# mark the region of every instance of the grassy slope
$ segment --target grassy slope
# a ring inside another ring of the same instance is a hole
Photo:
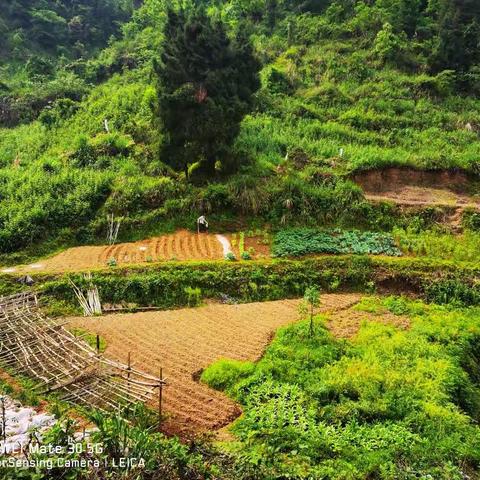
[[[435,79],[424,74],[409,74],[388,66],[379,66],[368,49],[359,49],[356,40],[337,42],[323,40],[309,47],[294,46],[282,52],[272,65],[282,72],[295,89],[293,95],[274,98],[266,111],[250,117],[245,121],[240,141],[245,148],[250,149],[266,164],[275,163],[294,147],[300,147],[315,161],[341,173],[395,165],[426,169],[460,168],[474,172],[478,167],[477,161],[480,150],[480,141],[476,132],[466,130],[467,123],[474,124],[480,102],[476,99],[452,94],[444,96],[435,91]],[[341,148],[344,152],[343,157],[338,156]]]
[[[244,120],[235,149],[253,161],[242,173],[229,179],[228,188],[193,188],[178,177],[161,177],[169,172],[155,154],[161,137],[154,120],[155,82],[151,75],[151,63],[161,38],[158,32],[161,21],[150,12],[148,4],[125,29],[125,38],[112,44],[96,60],[99,65],[112,66],[120,58],[135,58],[136,68],[117,73],[100,85],[91,87],[76,111],[49,128],[38,122],[0,131],[0,221],[4,230],[1,249],[11,251],[56,236],[65,244],[92,242],[104,237],[107,211],[126,216],[127,239],[140,230],[146,235],[167,222],[188,225],[193,212],[202,209],[222,214],[226,204],[231,215],[258,215],[272,222],[299,220],[306,223],[337,222],[347,205],[357,205],[361,196],[350,184],[341,184],[337,191],[328,185],[319,187],[316,178],[391,165],[405,165],[422,169],[460,168],[472,172],[477,172],[480,147],[475,121],[480,101],[451,92],[445,82],[420,72],[407,73],[376,59],[369,42],[324,38],[317,17],[298,17],[297,30],[309,32],[289,46],[281,25],[273,37],[255,33],[254,40],[259,55],[264,59],[263,86],[256,111]],[[284,166],[287,153],[290,160],[309,163],[304,171],[296,167],[279,176],[278,165]],[[90,167],[80,166],[76,159],[85,143],[93,149]],[[353,214],[348,223],[358,221],[363,228],[373,228],[363,221],[373,213],[364,209]],[[104,118],[109,120],[111,136],[102,135]],[[289,212],[284,206],[286,201],[293,198],[296,211]],[[69,201],[63,202],[65,191],[72,191]],[[333,206],[338,199],[338,212]]]
[[[474,124],[480,101],[473,98],[456,95],[438,96],[432,88],[433,79],[425,75],[407,74],[389,67],[381,68],[370,59],[368,50],[358,50],[354,41],[341,43],[321,41],[310,47],[293,46],[279,55],[265,71],[273,67],[282,72],[293,89],[290,95],[270,95],[267,88],[263,89],[259,110],[245,119],[237,146],[257,159],[261,165],[271,170],[282,161],[286,153],[298,147],[307,152],[313,161],[338,173],[395,165],[404,165],[422,169],[461,168],[470,171],[476,171],[480,148],[479,134],[466,128],[467,123]],[[78,114],[53,131],[46,132],[39,123],[0,132],[1,143],[0,160],[4,166],[10,165],[18,152],[25,165],[41,158],[57,158],[74,148],[76,138],[82,135],[93,136],[103,131],[103,120],[108,117],[112,130],[133,136],[137,143],[154,154],[155,141],[158,137],[152,117],[155,94],[148,67],[119,75],[92,90],[82,103]],[[344,151],[343,158],[338,158],[341,147]]]

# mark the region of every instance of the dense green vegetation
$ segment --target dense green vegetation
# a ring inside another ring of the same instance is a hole
[[[395,292],[414,293],[433,303],[448,304],[463,306],[480,305],[480,287],[477,280],[480,274],[478,263],[459,262],[416,258],[349,256],[338,256],[312,257],[305,260],[278,260],[227,262],[166,262],[141,266],[107,268],[92,272],[93,281],[98,288],[103,303],[120,305],[155,306],[162,309],[198,305],[204,299],[216,299],[225,302],[249,302],[301,297],[308,286],[315,284],[323,291]],[[69,274],[35,275],[36,288],[44,294],[44,302],[52,315],[66,315],[79,312],[77,300],[72,290],[69,278],[82,288],[89,286],[82,274]],[[12,275],[0,275],[0,295],[12,294],[24,288]]]
[[[286,230],[280,232],[275,235],[272,250],[272,254],[279,257],[298,256],[302,256],[310,254],[348,254],[348,253],[361,255],[372,254],[380,254],[396,256],[400,256],[401,252],[395,244],[393,237],[391,235],[368,232],[349,231],[326,231],[303,228],[304,229]]]
[[[478,369],[480,337],[478,310],[456,310],[407,301],[400,298],[388,298],[384,300],[365,300],[357,308],[377,313],[385,311],[410,316],[412,327],[406,331],[376,324],[367,324],[353,340],[344,342],[334,339],[324,327],[325,318],[319,317],[312,337],[307,322],[282,329],[262,359],[255,365],[222,360],[205,370],[202,379],[211,385],[224,390],[243,405],[244,415],[235,422],[233,429],[239,442],[228,447],[233,451],[239,451],[252,462],[269,469],[271,478],[318,478],[341,479],[380,478],[412,478],[459,479],[478,471],[480,464],[479,443],[480,387]]]
[[[221,220],[252,217],[275,224],[351,226],[375,230],[390,229],[401,221],[390,206],[375,209],[363,200],[360,189],[344,176],[354,171],[396,165],[427,169],[458,168],[477,173],[480,148],[476,118],[478,81],[476,52],[467,46],[475,43],[477,12],[473,7],[450,24],[445,12],[464,8],[448,0],[429,5],[401,0],[396,2],[290,1],[243,1],[207,2],[208,24],[218,25],[230,43],[229,54],[243,59],[242,86],[254,81],[246,92],[224,91],[218,105],[230,104],[236,115],[224,117],[238,123],[249,109],[254,109],[215,146],[215,173],[196,168],[213,136],[207,130],[221,128],[207,121],[198,132],[196,147],[181,161],[168,151],[167,136],[158,119],[168,111],[159,107],[158,98],[166,98],[165,80],[158,82],[158,66],[168,45],[163,41],[168,9],[177,4],[160,0],[146,0],[118,30],[117,23],[128,18],[131,6],[126,2],[95,2],[96,8],[108,9],[99,17],[90,2],[44,2],[41,14],[22,1],[1,11],[10,46],[0,55],[2,84],[0,123],[10,127],[0,129],[1,251],[6,252],[60,237],[58,244],[94,242],[105,238],[105,219],[109,212],[125,218],[121,234],[126,239],[179,225],[190,226],[198,211],[213,212],[216,226]],[[29,63],[15,61],[17,30],[25,30],[23,47],[35,52],[35,57],[54,63],[53,73],[38,72],[28,78]],[[40,19],[42,15],[66,28],[53,50],[34,33],[50,31]],[[248,50],[247,36],[261,65],[261,87],[251,104],[249,94],[255,90],[256,62],[249,59],[249,52],[236,49],[242,37]],[[84,53],[75,53],[76,38],[68,25],[79,15],[88,37]],[[451,44],[449,34],[465,44],[469,53],[459,62],[453,61],[444,47]],[[218,69],[234,85],[239,72]],[[214,83],[215,66],[200,62]],[[182,171],[185,164],[191,165],[190,183]],[[55,193],[68,190],[75,192],[67,196]],[[118,35],[107,44],[105,36]],[[188,75],[178,84],[188,85]],[[234,125],[225,120],[220,127]]]
[[[439,230],[433,230],[421,231],[409,229],[394,229],[393,235],[402,251],[406,254],[412,254],[416,256],[424,256],[432,258],[445,259],[459,261],[477,262],[480,256],[480,235],[476,232],[467,230],[461,235],[455,235]]]
[[[2,39],[0,50],[0,127],[10,127],[35,120],[42,111],[49,108],[54,101],[80,101],[89,88],[89,83],[104,79],[108,71],[91,59],[102,50],[109,40],[120,33],[121,24],[130,18],[133,7],[132,0],[85,0],[76,2],[45,0],[38,2],[30,0],[19,0],[11,1],[1,0],[0,5],[0,32]]]

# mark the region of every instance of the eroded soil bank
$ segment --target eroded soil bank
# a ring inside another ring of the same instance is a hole
[[[448,190],[455,193],[467,195],[474,194],[475,190],[480,184],[480,180],[462,171],[444,170],[435,170],[427,171],[408,168],[391,167],[385,169],[362,172],[353,175],[352,180],[359,184],[367,193],[379,193],[392,191],[406,186],[430,189]]]

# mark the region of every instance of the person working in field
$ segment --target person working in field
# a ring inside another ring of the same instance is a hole
[[[197,220],[197,229],[198,233],[204,232],[208,232],[209,224],[204,215],[201,215]]]

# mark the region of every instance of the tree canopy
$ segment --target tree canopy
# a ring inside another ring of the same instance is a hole
[[[164,34],[165,38],[160,60],[156,65],[158,80],[158,112],[165,136],[162,149],[162,159],[175,168],[187,171],[190,165],[196,164],[211,175],[220,161],[224,162],[239,131],[241,121],[251,108],[253,95],[260,85],[258,73],[260,66],[254,55],[249,39],[239,30],[230,38],[224,24],[217,18],[210,17],[202,5],[175,10],[169,8]]]
[[[32,49],[37,52],[45,51],[50,53],[82,55],[85,48],[103,46],[110,36],[117,32],[120,24],[128,19],[131,13],[133,6],[132,0],[82,0],[78,1],[64,0],[0,0],[0,31],[2,31],[2,45],[0,49],[0,57],[21,56],[24,49]]]

